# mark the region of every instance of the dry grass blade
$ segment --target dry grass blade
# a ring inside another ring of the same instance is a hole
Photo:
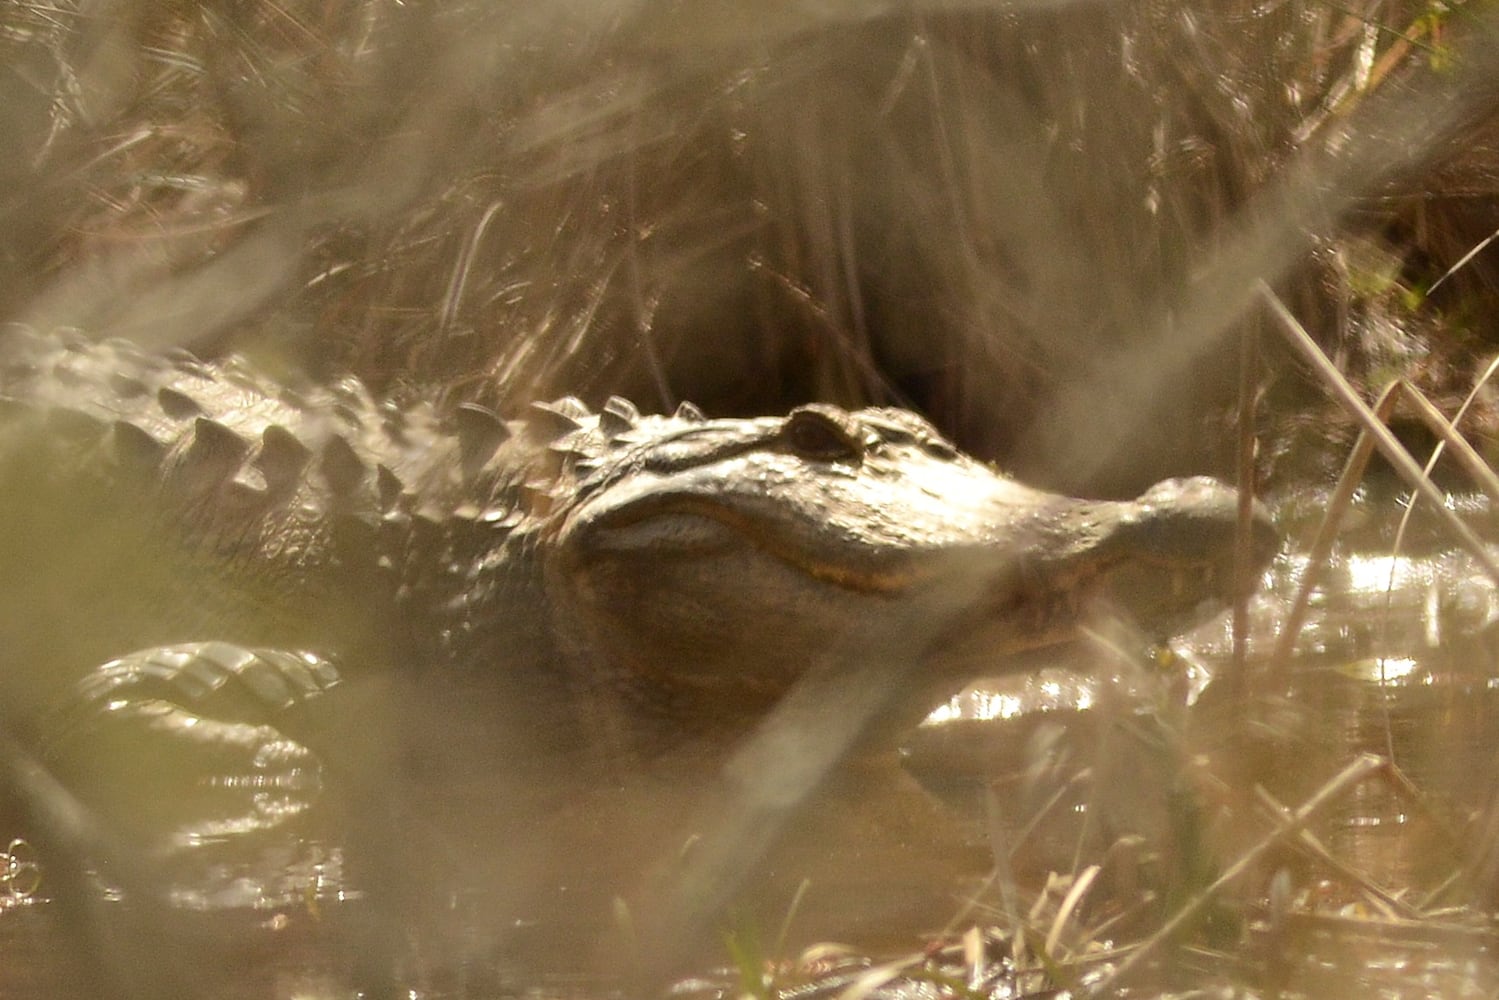
[[[1397,382],[1393,387],[1403,399],[1413,405],[1419,417],[1440,439],[1426,468],[1427,474],[1440,456],[1443,447],[1450,447],[1454,458],[1473,480],[1495,503],[1499,503],[1499,478],[1473,447],[1456,429],[1456,422],[1461,419],[1462,411],[1451,422],[1418,390],[1404,382]]]
[[[774,962],[781,963],[785,954],[793,922],[811,885],[811,880],[804,878],[799,884],[784,915],[776,937],[771,955]]]
[[[1456,273],[1468,264],[1499,237],[1499,230],[1496,231],[1475,245],[1453,264],[1427,288],[1426,293],[1428,297]]]
[[[1455,537],[1473,556],[1494,581],[1499,585],[1499,564],[1468,526],[1445,506],[1445,497],[1390,431],[1325,354],[1287,308],[1268,286],[1259,282],[1260,296],[1279,320],[1289,343],[1312,367],[1346,411],[1357,420],[1387,460],[1417,493],[1432,503]]]
[[[884,986],[906,973],[922,961],[922,956],[916,955],[879,965],[871,968],[858,977],[856,981],[838,996],[838,1000],[863,1000]]]
[[[1140,943],[1112,972],[1091,988],[1091,995],[1100,996],[1122,984],[1135,970],[1163,944],[1170,939],[1226,887],[1254,864],[1258,858],[1288,834],[1296,831],[1313,815],[1331,801],[1372,773],[1387,766],[1381,757],[1365,754],[1356,759],[1330,780],[1279,825],[1246,851],[1211,884],[1168,919],[1148,938]]]
[[[1290,659],[1313,592],[1330,555],[1340,527],[1375,446],[1375,439],[1364,429],[1351,451],[1307,555],[1305,572],[1291,608],[1287,615],[1271,659],[1271,670],[1278,674],[1284,670]],[[1472,479],[1495,503],[1499,505],[1499,478],[1456,428],[1477,390],[1499,367],[1497,358],[1479,380],[1454,419],[1450,422],[1418,389],[1403,381],[1392,382],[1369,408],[1382,427],[1402,400],[1411,403],[1420,419],[1440,439],[1422,473],[1427,480],[1445,445],[1451,445],[1454,457]],[[1403,515],[1396,548],[1412,509],[1412,504]],[[1444,513],[1451,519],[1456,518],[1442,506]]]
[[[1281,678],[1289,664],[1314,591],[1327,564],[1341,524],[1349,509],[1353,495],[1362,478],[1375,445],[1373,437],[1366,432],[1361,432],[1346,461],[1306,559],[1304,574],[1292,605],[1282,625],[1270,662],[1270,672],[1273,677]],[[1372,409],[1379,420],[1386,419],[1395,402],[1395,386],[1391,385],[1376,401]]]
[[[1297,838],[1303,848],[1308,851],[1335,874],[1360,888],[1375,908],[1387,919],[1419,919],[1421,915],[1417,910],[1374,883],[1368,876],[1352,868],[1335,857],[1316,835],[1309,830],[1301,829]],[[1292,815],[1288,808],[1261,786],[1257,786],[1255,792],[1260,801],[1282,822],[1289,820]]]
[[[1419,390],[1403,382],[1397,382],[1395,387],[1415,408],[1419,417],[1439,439],[1422,471],[1429,476],[1445,449],[1450,446],[1457,461],[1486,494],[1494,504],[1499,504],[1499,478],[1468,442],[1457,432],[1456,427],[1471,405],[1480,387],[1499,365],[1498,358],[1478,380],[1453,419],[1449,421]],[[1403,512],[1395,537],[1394,550],[1399,551],[1416,504],[1413,499]]]
[[[1101,870],[1100,866],[1096,864],[1089,866],[1078,875],[1061,903],[1053,920],[1044,944],[1044,949],[1047,954],[1054,957],[1063,932],[1073,913],[1091,887]]]
[[[1235,542],[1232,633],[1233,651],[1230,675],[1235,692],[1242,695],[1246,686],[1245,662],[1249,631],[1248,598],[1254,587],[1251,570],[1253,564],[1253,511],[1255,488],[1255,450],[1254,420],[1259,364],[1259,324],[1247,325],[1241,339],[1238,397],[1237,481],[1239,496]]]

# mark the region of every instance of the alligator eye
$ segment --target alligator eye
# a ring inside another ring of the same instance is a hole
[[[929,437],[922,441],[923,448],[930,454],[940,459],[951,460],[957,459],[960,453],[957,447],[943,438],[937,437]]]
[[[822,408],[809,406],[796,409],[788,416],[784,430],[784,439],[795,452],[802,457],[821,460],[830,460],[861,457],[864,449],[852,430]]]

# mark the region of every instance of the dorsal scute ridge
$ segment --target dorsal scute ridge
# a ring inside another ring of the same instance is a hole
[[[138,424],[122,420],[113,421],[104,444],[107,453],[116,465],[134,471],[144,472],[157,470],[169,444]]]
[[[600,431],[612,440],[620,437],[633,429],[637,418],[631,418],[605,408],[599,415],[598,424]]]
[[[376,469],[376,490],[381,512],[388,514],[395,510],[402,499],[405,491],[405,486],[393,470],[383,463],[378,463]]]
[[[207,462],[228,467],[237,467],[249,451],[250,443],[222,422],[201,415],[194,420],[189,444],[186,451],[186,459],[190,461]]]
[[[369,471],[363,459],[345,436],[335,433],[329,436],[323,445],[319,460],[319,466],[323,479],[335,495],[347,497],[363,484]]]
[[[583,426],[583,421],[588,415],[585,407],[573,397],[565,397],[552,402],[537,401],[531,404],[526,423],[527,429],[540,443],[549,443],[564,435],[577,430]]]
[[[99,457],[100,467],[128,472],[134,482],[167,484],[187,503],[223,496],[240,502],[233,508],[268,523],[349,516],[382,522],[389,533],[409,535],[418,516],[452,524],[451,530],[506,530],[552,516],[575,496],[626,474],[652,442],[707,420],[697,407],[684,403],[670,416],[644,415],[627,399],[609,396],[596,412],[574,395],[538,402],[511,421],[478,402],[394,401],[377,397],[360,379],[348,375],[324,384],[274,379],[239,356],[204,362],[183,348],[151,353],[125,340],[90,341],[79,334],[45,334],[13,326],[0,329],[0,405],[10,404],[51,429],[58,446]]]
[[[261,444],[255,461],[273,488],[295,489],[304,470],[311,458],[311,450],[288,429],[278,424],[270,424],[262,431]]]
[[[493,411],[476,403],[462,403],[454,410],[453,419],[460,454],[466,479],[473,480],[495,455],[496,451],[510,436],[510,430],[503,420]]]
[[[592,416],[592,412],[586,404],[579,398],[571,395],[567,395],[558,398],[545,405],[553,412],[566,415],[580,422]]]
[[[601,418],[606,414],[620,422],[625,426],[632,426],[639,420],[641,415],[638,409],[630,400],[614,395],[607,399],[600,412]]]
[[[169,386],[161,386],[156,393],[157,402],[163,412],[172,419],[184,420],[199,416],[206,412],[203,406],[188,394]]]
[[[597,454],[607,442],[601,441],[596,420],[591,421],[556,438],[546,446],[549,450],[572,460],[582,459]]]

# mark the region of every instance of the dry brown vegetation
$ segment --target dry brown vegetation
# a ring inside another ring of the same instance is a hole
[[[1478,8],[1410,3],[1357,8],[1334,4],[782,4],[751,14],[737,4],[332,2],[8,4],[0,15],[5,157],[0,317],[217,352],[231,346],[277,365],[326,373],[350,368],[395,394],[430,387],[516,406],[533,397],[620,392],[665,410],[687,397],[716,412],[765,411],[802,399],[905,402],[925,409],[972,450],[1067,488],[1126,489],[1185,468],[1226,468],[1221,415],[1232,408],[1234,355],[1217,335],[1186,345],[1182,325],[1236,326],[1248,300],[1211,282],[1272,279],[1322,339],[1378,375],[1392,364],[1458,371],[1483,343],[1496,253],[1467,254],[1499,226],[1483,45],[1455,46]],[[1109,458],[1077,447],[1078,438],[1105,440]]]
[[[1361,387],[1407,377],[1451,414],[1499,343],[1499,47],[1492,5],[1472,2],[907,3],[458,2],[381,0],[6,2],[0,9],[0,319],[219,353],[234,349],[280,371],[359,374],[383,394],[483,400],[505,410],[568,392],[595,403],[616,392],[665,411],[687,397],[714,413],[760,412],[807,399],[908,404],[924,411],[967,448],[1046,486],[1127,493],[1166,474],[1233,470],[1240,334],[1263,321],[1262,280]],[[909,979],[961,993],[997,989],[1002,971],[1026,989],[1072,984],[1097,962],[1098,928],[1070,939],[1078,964],[1057,965],[1088,867],[1034,897],[1029,930],[970,938],[888,967],[814,954],[812,973],[858,997]],[[1261,467],[1286,491],[1334,471],[1352,443],[1310,367],[1264,338]],[[1339,900],[1376,910],[1375,946],[1421,938],[1479,953],[1491,946],[1478,910],[1435,917],[1302,844]],[[1332,934],[1313,906],[1252,890],[1267,955],[1296,935]],[[1265,844],[1226,859],[1225,871],[1302,838],[1303,819],[1260,801]],[[1157,924],[1142,958],[1223,893],[1207,878]],[[1359,756],[1291,807],[1322,804],[1379,768]],[[1464,427],[1485,450],[1499,407],[1481,388]],[[1454,871],[1481,886],[1495,863],[1443,842]],[[1274,958],[1249,971],[1212,960],[1274,992]],[[735,989],[773,991],[752,974]]]

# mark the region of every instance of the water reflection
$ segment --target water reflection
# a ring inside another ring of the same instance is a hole
[[[1043,670],[1037,674],[1018,677],[1011,681],[992,680],[972,685],[929,714],[924,725],[939,726],[949,722],[970,721],[982,722],[1011,719],[1029,713],[1059,710],[1083,710],[1092,706],[1096,697],[1096,680],[1085,675],[1068,670]]]
[[[1371,684],[1392,685],[1411,682],[1429,684],[1434,681],[1430,674],[1419,670],[1419,662],[1413,657],[1373,657],[1348,662],[1341,669],[1351,679]]]
[[[1464,656],[1440,651],[1451,643],[1470,654],[1484,650],[1474,667],[1487,666],[1486,637],[1499,616],[1499,589],[1471,556],[1458,550],[1421,554],[1346,554],[1334,557],[1322,571],[1310,605],[1310,613],[1295,641],[1294,654],[1302,669],[1313,663],[1344,664],[1366,659],[1386,662],[1386,678],[1414,672],[1393,661],[1412,658],[1421,669],[1445,670],[1462,666]],[[1268,659],[1286,613],[1306,574],[1306,555],[1294,553],[1281,556],[1267,571],[1260,591],[1251,601],[1250,658]],[[1193,662],[1208,665],[1226,662],[1231,656],[1231,636],[1227,619],[1217,619],[1173,641],[1172,650]]]

